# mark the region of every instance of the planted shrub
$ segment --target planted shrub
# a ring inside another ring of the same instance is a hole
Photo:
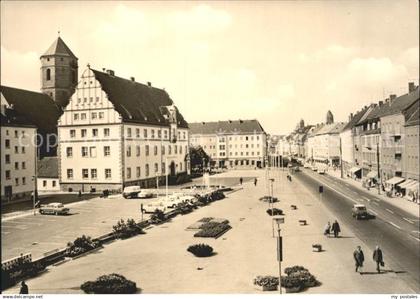
[[[66,252],[67,256],[74,257],[81,254],[94,249],[100,247],[100,243],[96,241],[93,241],[90,236],[81,235],[83,236],[77,238],[73,243],[71,242],[68,243]]]
[[[105,275],[101,276],[94,281],[88,281],[82,284],[81,288],[85,293],[90,294],[133,294],[137,292],[137,288],[136,283],[127,279],[123,276],[118,274],[112,273],[114,274]]]
[[[158,209],[156,209],[153,213],[150,218],[151,222],[155,224],[158,224],[164,221],[165,219],[166,221],[164,212]]]
[[[272,290],[277,288],[278,284],[279,284],[278,279],[279,281],[278,277],[270,276],[257,276],[254,280],[254,285],[256,285],[261,287],[264,289]]]
[[[208,222],[209,223],[205,223],[200,227],[200,231],[194,234],[194,237],[207,237],[216,238],[220,236],[225,232],[231,228],[231,226],[230,225],[226,223]]]
[[[320,284],[316,279],[314,275],[313,275],[305,268],[301,266],[294,266],[292,267],[287,267],[284,271],[287,276],[282,276],[281,285],[287,288],[298,288],[301,290],[307,288],[316,286]]]
[[[138,234],[143,233],[143,231],[141,227],[133,220],[135,219],[127,219],[126,223],[123,219],[122,219],[117,222],[117,224],[113,226],[113,231],[117,238],[128,238]]]
[[[213,253],[213,248],[210,246],[206,244],[196,244],[188,247],[187,251],[191,252],[193,254],[198,257],[208,257],[212,255]]]

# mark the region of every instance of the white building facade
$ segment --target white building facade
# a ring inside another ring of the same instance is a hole
[[[74,93],[59,122],[59,172],[61,188],[66,191],[78,191],[121,190],[124,186],[137,185],[144,187],[156,186],[157,182],[163,183],[166,175],[174,177],[180,174],[189,172],[188,154],[189,150],[188,135],[188,125],[173,103],[166,91],[151,86],[138,83],[132,78],[128,80],[114,76],[113,71],[101,72],[88,68],[83,74]]]

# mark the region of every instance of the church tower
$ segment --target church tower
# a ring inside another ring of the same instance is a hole
[[[60,37],[58,37],[44,54],[40,57],[41,63],[41,91],[51,97],[56,102],[58,106],[64,109],[69,102],[70,97],[74,93],[78,78],[78,59],[72,52]]]

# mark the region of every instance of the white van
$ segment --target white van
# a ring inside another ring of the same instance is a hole
[[[129,187],[125,187],[122,194],[124,198],[136,198],[141,191],[141,187],[139,186],[127,186]]]

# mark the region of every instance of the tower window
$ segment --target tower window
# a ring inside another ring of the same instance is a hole
[[[46,79],[47,81],[51,80],[51,71],[52,70],[48,69],[46,71]]]

